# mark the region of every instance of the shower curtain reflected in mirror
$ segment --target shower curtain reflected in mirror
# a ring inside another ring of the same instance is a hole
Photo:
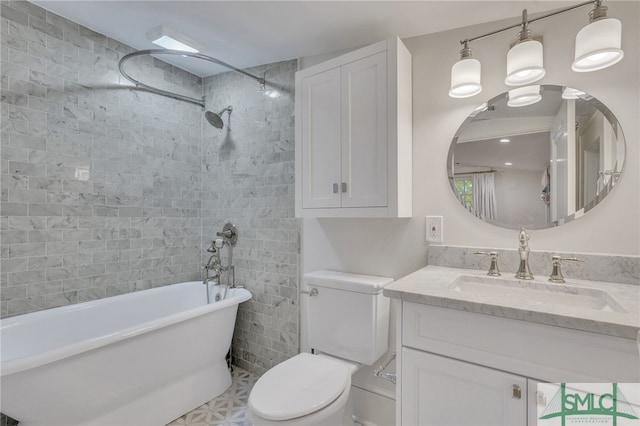
[[[472,175],[473,183],[473,212],[475,216],[485,220],[495,220],[497,214],[494,179],[494,173],[477,173]]]

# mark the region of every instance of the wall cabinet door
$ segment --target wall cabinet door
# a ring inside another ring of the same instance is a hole
[[[296,217],[412,217],[412,164],[411,55],[399,38],[395,37],[301,70],[296,73],[296,124],[295,197]]]
[[[387,157],[388,140],[387,129],[387,63],[386,52],[381,52],[375,55],[341,66],[342,106],[342,179],[344,191],[342,195],[342,207],[381,207],[387,205],[387,176],[388,170]]]
[[[387,205],[387,104],[386,51],[303,79],[303,162],[304,178],[303,204],[304,208],[362,207],[379,207]]]
[[[341,195],[340,191],[341,175],[341,134],[340,125],[341,121],[340,68],[339,67],[307,77],[302,80],[302,90],[303,114],[301,118],[303,131],[302,138],[303,186],[303,208],[328,208],[341,206]]]
[[[527,378],[461,361],[403,347],[402,352],[402,376],[401,381],[402,425],[439,426],[502,426],[527,425]]]

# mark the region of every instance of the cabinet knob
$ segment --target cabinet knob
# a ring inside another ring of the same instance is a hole
[[[521,388],[517,385],[513,385],[512,388],[512,398],[517,399],[521,399]]]
[[[338,185],[337,183],[333,183],[333,193],[338,193]]]

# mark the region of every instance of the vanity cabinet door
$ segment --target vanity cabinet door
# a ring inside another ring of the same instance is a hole
[[[409,426],[502,426],[527,425],[527,378],[429,353],[402,347],[402,375],[401,386],[402,408],[402,424]]]

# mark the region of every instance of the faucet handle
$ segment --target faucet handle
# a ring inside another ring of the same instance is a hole
[[[551,274],[548,281],[555,283],[564,283],[566,282],[562,274],[561,267],[561,262],[563,261],[584,262],[584,259],[573,257],[564,257],[557,255],[553,255],[552,260],[553,266]]]
[[[479,251],[478,252],[474,252],[475,255],[480,255],[489,256],[491,257],[491,261],[490,265],[489,270],[486,275],[493,276],[501,276],[501,274],[499,270],[497,261],[498,255],[498,253],[494,251],[489,252],[485,252]]]
[[[213,241],[212,239],[211,244],[206,250],[207,252],[215,254],[217,251],[217,249],[215,241]]]

